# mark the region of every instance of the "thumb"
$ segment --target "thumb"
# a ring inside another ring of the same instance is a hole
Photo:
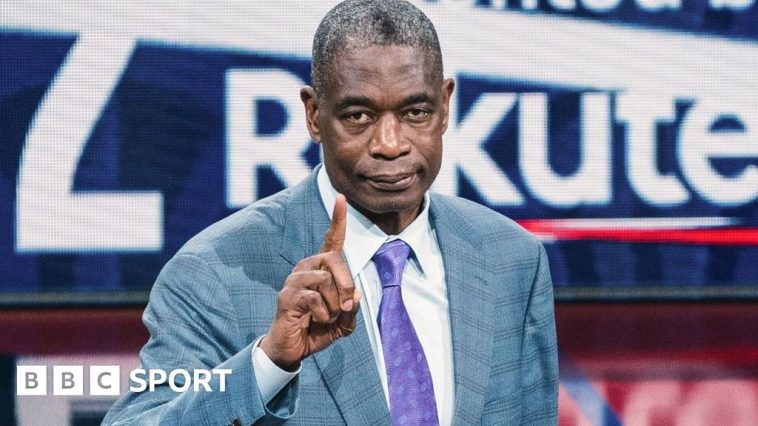
[[[324,237],[324,240],[320,252],[323,253],[331,251],[341,253],[343,249],[346,231],[346,224],[347,220],[346,216],[347,212],[346,200],[343,194],[338,194],[336,198],[330,225]]]
[[[346,312],[342,312],[339,316],[337,320],[337,325],[348,335],[354,331],[356,326],[356,315],[359,310],[360,306],[360,302],[362,298],[362,294],[360,290],[355,289],[353,293],[352,302],[352,306],[351,310]]]

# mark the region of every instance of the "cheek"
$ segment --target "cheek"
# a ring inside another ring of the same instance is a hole
[[[435,134],[433,135],[426,135],[425,138],[417,143],[417,149],[419,153],[426,161],[431,169],[438,169],[442,158],[442,151],[443,147],[441,138]]]
[[[350,143],[346,141],[341,141],[329,140],[331,141],[322,143],[324,151],[324,162],[332,166],[335,171],[338,169],[342,174],[347,175],[352,174],[361,157],[360,151]]]
[[[427,125],[429,126],[408,127],[405,132],[406,138],[412,142],[417,152],[429,162],[438,161],[442,154],[442,130],[441,121],[437,120]]]

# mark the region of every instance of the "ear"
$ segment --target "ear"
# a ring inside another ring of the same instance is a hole
[[[455,84],[454,80],[452,78],[448,78],[443,81],[442,88],[442,97],[443,117],[442,119],[443,133],[447,130],[449,118],[449,111],[450,99],[451,99]]]
[[[300,97],[304,105],[307,127],[312,140],[317,144],[321,142],[319,119],[319,101],[314,89],[309,86],[300,89]]]

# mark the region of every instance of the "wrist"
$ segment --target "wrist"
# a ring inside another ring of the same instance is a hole
[[[268,334],[261,339],[259,343],[259,347],[271,361],[279,368],[287,372],[296,372],[300,367],[300,360],[289,360],[281,356],[279,352],[274,349],[270,344],[270,340]]]

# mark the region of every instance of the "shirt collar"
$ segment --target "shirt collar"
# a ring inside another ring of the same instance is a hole
[[[410,246],[422,274],[429,270],[431,260],[428,256],[431,252],[431,226],[429,220],[429,195],[427,191],[424,196],[422,210],[415,220],[397,235],[388,235],[348,203],[347,208],[347,220],[344,253],[354,279],[365,267],[382,244],[400,238]],[[337,192],[332,185],[324,167],[321,165],[317,175],[318,190],[323,204],[331,218]]]

